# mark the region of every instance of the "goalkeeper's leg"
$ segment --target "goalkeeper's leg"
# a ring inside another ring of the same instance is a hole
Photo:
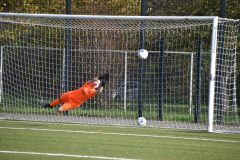
[[[63,93],[60,97],[61,98],[56,99],[50,103],[45,104],[44,107],[45,108],[52,108],[56,106],[61,105],[63,103],[65,103],[69,101],[69,92],[65,92],[67,93]]]
[[[71,102],[67,102],[63,104],[58,110],[59,113],[65,113],[69,110],[74,109],[72,108],[77,108],[78,106],[77,107],[73,104]]]

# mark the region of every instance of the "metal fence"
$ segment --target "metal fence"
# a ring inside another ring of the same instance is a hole
[[[5,12],[44,13],[65,14],[68,7],[71,9],[71,14],[75,14],[82,15],[80,14],[97,15],[141,15],[141,7],[146,9],[146,15],[158,15],[165,16],[178,15],[184,16],[188,15],[205,16],[211,16],[211,15],[224,17],[237,19],[240,18],[240,0],[182,0],[119,0],[24,0],[26,1],[18,0],[0,0],[0,11]]]
[[[0,0],[0,11],[3,12],[31,13],[60,14],[95,15],[139,15],[158,16],[156,15],[165,16],[184,16],[188,15],[197,16],[211,16],[211,15],[224,17],[228,18],[239,19],[240,17],[240,1],[238,0],[176,0],[24,0],[26,1],[18,0]],[[239,60],[240,54],[237,54],[238,58],[237,67],[237,81],[238,105],[240,105],[240,62]],[[237,50],[239,53],[240,47],[240,38],[238,38],[238,45]]]

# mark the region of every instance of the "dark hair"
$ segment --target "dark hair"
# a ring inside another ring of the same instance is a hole
[[[106,73],[101,75],[97,78],[100,80],[109,81],[109,74]]]
[[[109,80],[110,75],[106,73],[101,75],[97,78],[101,81],[101,86],[103,86],[104,88],[105,85]]]

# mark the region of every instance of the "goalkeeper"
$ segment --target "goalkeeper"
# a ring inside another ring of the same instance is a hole
[[[100,76],[86,82],[83,86],[78,89],[71,91],[66,92],[61,94],[60,98],[57,99],[51,102],[44,105],[44,108],[52,108],[56,106],[61,105],[61,106],[58,110],[59,113],[64,113],[69,110],[80,107],[81,103],[82,104],[89,99],[101,93],[105,85],[109,80],[109,74],[102,74],[104,75],[100,75]]]

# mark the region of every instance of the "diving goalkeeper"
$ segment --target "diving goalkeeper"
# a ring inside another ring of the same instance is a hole
[[[56,99],[50,103],[45,104],[44,107],[45,108],[51,108],[61,105],[59,109],[58,110],[59,113],[63,113],[69,110],[80,107],[81,103],[82,104],[89,99],[101,93],[105,85],[109,80],[109,74],[102,74],[104,75],[100,75],[100,76],[86,82],[83,86],[78,89],[71,91],[66,92],[61,94],[60,98]]]

